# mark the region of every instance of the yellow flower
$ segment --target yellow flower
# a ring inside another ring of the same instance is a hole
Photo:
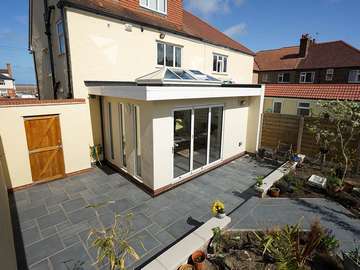
[[[211,211],[213,215],[214,216],[215,216],[219,213],[224,213],[225,207],[224,208],[224,203],[219,200],[215,200],[213,203],[212,208],[211,206]]]

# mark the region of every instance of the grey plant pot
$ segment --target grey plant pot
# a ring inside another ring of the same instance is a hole
[[[345,253],[343,253],[343,257],[344,261],[343,260],[344,269],[347,270],[360,270],[360,265],[356,264],[355,261],[354,261]]]

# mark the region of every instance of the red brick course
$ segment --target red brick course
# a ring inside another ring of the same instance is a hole
[[[52,105],[81,104],[85,104],[85,99],[66,99],[48,100],[28,99],[0,99],[0,106],[29,106],[48,105]]]

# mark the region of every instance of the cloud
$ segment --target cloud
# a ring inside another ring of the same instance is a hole
[[[229,36],[233,37],[237,37],[239,36],[247,33],[247,25],[244,23],[240,23],[235,25],[234,25],[225,30],[224,33]]]
[[[215,13],[215,12],[226,13],[229,11],[229,0],[189,0],[187,1],[188,5],[187,5],[189,9],[197,11],[203,14],[204,15],[209,15]]]

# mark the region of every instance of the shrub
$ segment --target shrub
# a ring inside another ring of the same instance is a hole
[[[355,247],[347,253],[350,258],[358,265],[360,265],[360,246],[357,246]]]
[[[336,238],[332,231],[333,230],[326,229],[320,243],[319,248],[327,253],[335,251],[339,246],[339,242]]]
[[[266,253],[275,259],[277,263],[277,269],[284,270],[292,270],[303,269],[308,261],[310,260],[321,241],[324,232],[318,221],[311,225],[310,233],[309,231],[303,245],[301,243],[302,228],[300,223],[291,226],[287,225],[282,230],[275,230],[267,232],[264,236],[259,236],[256,232],[255,234],[261,242],[264,249],[262,254]]]
[[[334,175],[331,175],[327,177],[327,186],[331,189],[336,188],[340,188],[342,185],[342,180]]]

